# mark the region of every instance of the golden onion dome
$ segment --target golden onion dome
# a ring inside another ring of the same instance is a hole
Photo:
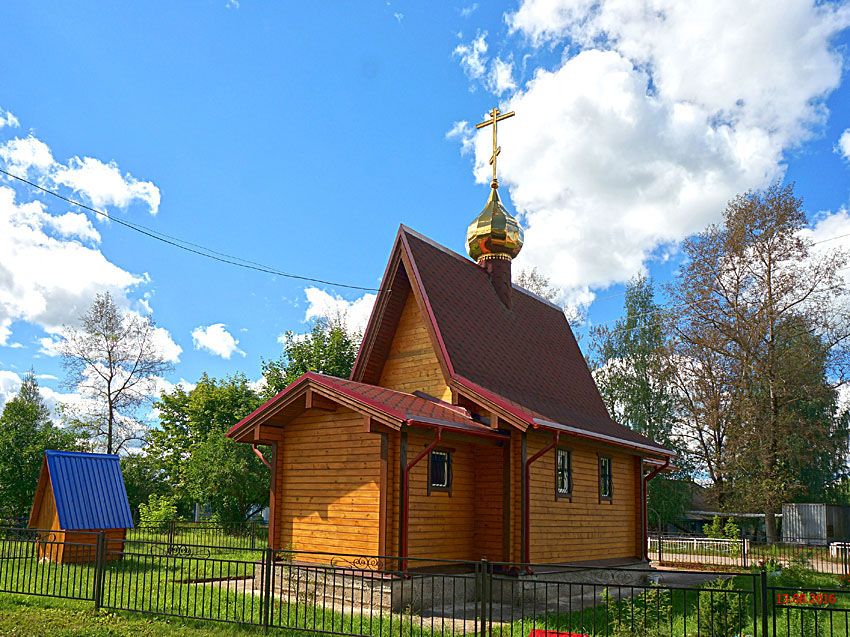
[[[469,226],[467,232],[467,248],[469,256],[477,262],[483,257],[514,259],[518,255],[523,245],[523,231],[516,219],[508,212],[501,202],[498,194],[497,187],[493,186],[490,196],[483,210]]]

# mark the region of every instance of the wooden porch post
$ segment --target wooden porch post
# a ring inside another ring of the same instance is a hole
[[[279,452],[279,443],[274,441],[271,445],[272,451],[270,465],[270,493],[269,510],[268,533],[268,547],[275,550],[280,550],[279,541],[277,516],[278,510],[277,501],[278,495],[282,495],[281,491],[277,488],[277,471]]]
[[[399,456],[399,519],[397,520],[398,536],[398,555],[402,555],[405,530],[404,526],[407,518],[404,488],[404,482],[406,478],[407,466],[407,456],[408,436],[407,425],[402,425],[400,433]]]

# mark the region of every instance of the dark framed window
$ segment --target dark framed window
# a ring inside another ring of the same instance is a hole
[[[599,459],[599,494],[600,500],[611,500],[613,495],[612,472],[612,461],[610,457],[600,456]]]
[[[567,497],[571,495],[572,491],[572,472],[571,451],[567,449],[556,448],[556,473],[555,477],[556,493],[556,497]]]
[[[437,449],[432,451],[429,456],[429,485],[428,492],[437,491],[450,491],[452,482],[452,453],[448,450]]]

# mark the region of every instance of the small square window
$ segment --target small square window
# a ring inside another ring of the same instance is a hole
[[[612,497],[612,462],[610,457],[599,457],[599,491],[600,499],[605,500],[610,500]]]
[[[572,489],[571,460],[571,452],[566,449],[556,449],[556,496],[567,496],[571,495]]]
[[[430,453],[429,462],[429,491],[439,490],[446,491],[450,490],[452,478],[451,463],[451,452],[444,450],[435,450]]]

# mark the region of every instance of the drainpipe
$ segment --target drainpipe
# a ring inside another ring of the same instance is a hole
[[[530,472],[531,464],[558,445],[560,432],[555,431],[553,437],[553,441],[548,445],[526,460],[524,468],[524,491],[523,495],[524,501],[523,514],[523,535],[524,536],[522,561],[526,564],[526,569],[530,572],[529,562],[530,548]]]
[[[648,550],[648,516],[647,512],[648,490],[648,483],[660,473],[665,470],[670,466],[670,458],[668,457],[663,465],[659,466],[643,477],[643,490],[644,496],[642,505],[643,507],[643,555],[645,560],[649,561]]]
[[[410,471],[439,444],[441,440],[442,428],[437,426],[435,440],[431,443],[403,468],[402,485],[402,501],[403,509],[401,513],[400,520],[402,528],[400,553],[401,555],[401,569],[405,574],[407,570],[408,544],[409,512],[409,481]],[[410,420],[405,422],[410,425]]]
[[[263,463],[266,467],[270,469],[272,468],[270,462],[264,457],[262,453],[258,448],[257,444],[253,444],[252,447],[254,453]]]

